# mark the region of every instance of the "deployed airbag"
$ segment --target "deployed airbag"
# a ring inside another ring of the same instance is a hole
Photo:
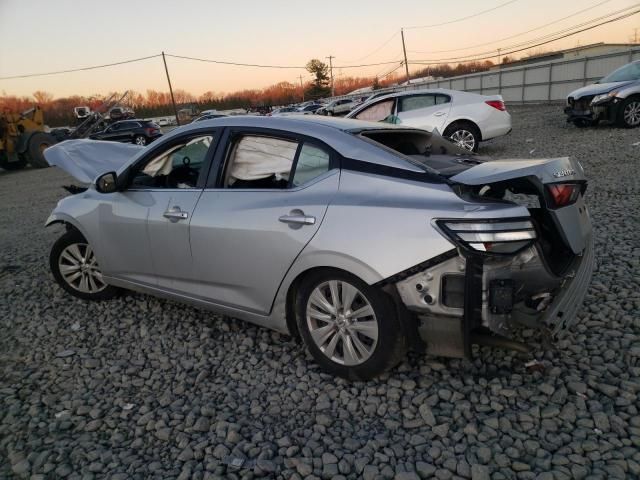
[[[267,137],[251,136],[244,136],[235,146],[232,156],[232,166],[230,174],[229,184],[233,184],[235,180],[258,180],[268,178],[274,175],[278,178],[287,179],[292,167],[298,144],[297,142]]]
[[[44,152],[44,156],[49,165],[61,168],[81,182],[88,184],[93,182],[98,175],[112,171],[116,171],[131,160],[145,148],[138,145],[83,139],[65,141],[47,148]]]

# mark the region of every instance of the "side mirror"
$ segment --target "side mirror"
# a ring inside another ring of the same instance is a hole
[[[96,190],[100,193],[112,193],[117,191],[117,177],[116,172],[109,172],[103,174],[97,178],[96,183]]]

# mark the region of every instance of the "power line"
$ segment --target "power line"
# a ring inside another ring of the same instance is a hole
[[[150,56],[127,60],[106,64],[64,70],[42,73],[37,73],[17,75],[2,77],[0,77],[0,80],[5,80],[27,78],[53,75],[98,69],[108,67],[131,63],[141,61],[147,60],[152,58],[156,58],[161,56],[161,54],[158,54]]]
[[[467,16],[444,22],[440,23],[424,25],[417,26],[403,27],[406,29],[413,29],[430,28],[442,26],[460,22],[469,19],[491,12],[511,4],[520,0],[510,0],[499,5],[486,10],[475,13]]]
[[[218,60],[200,58],[187,56],[177,55],[167,53],[166,56],[174,58],[182,59],[201,62],[208,63],[237,66],[250,67],[263,68],[286,69],[306,69],[306,66],[297,66],[275,65],[257,64],[234,62]]]
[[[399,31],[400,30],[398,30],[394,32],[392,36],[388,39],[381,45],[370,53],[364,56],[357,59],[347,61],[350,63],[352,62],[354,63],[359,62],[369,57],[370,57],[379,51],[387,45],[398,35]]]
[[[513,49],[526,46],[523,50],[534,47],[539,45],[529,45],[529,44],[542,41],[571,31],[598,21],[609,19],[614,16],[623,13],[627,14],[629,10],[639,7],[640,3],[637,3],[630,7],[615,11],[569,27],[533,39],[499,48],[498,50],[502,50]],[[480,55],[487,55],[494,56],[494,49],[464,56],[425,60],[426,61],[436,61],[440,62],[445,61],[472,60],[476,58]],[[582,30],[574,33],[580,33]],[[594,26],[599,26],[600,24]]]
[[[561,18],[532,29],[516,34],[496,40],[470,46],[444,50],[432,51],[425,51],[407,50],[411,53],[425,53],[429,54],[438,53],[446,53],[472,49],[497,43],[515,38],[544,28],[580,14],[598,7],[604,4],[611,2],[613,0],[604,0],[590,7],[574,12],[571,14]]]
[[[176,58],[209,63],[249,67],[265,68],[286,69],[306,69],[306,66],[295,66],[275,65],[257,64],[233,62],[193,57],[169,54],[167,52],[166,56]],[[380,62],[367,64],[351,65],[335,65],[332,67],[338,69],[341,68],[356,68],[386,65],[394,63],[396,61],[389,61],[385,62]]]
[[[640,9],[624,14],[612,19],[607,20],[595,25],[587,27],[577,31],[565,34],[565,35],[522,48],[503,53],[504,56],[540,46],[559,40],[596,28],[600,26],[618,21],[640,13]],[[410,64],[423,65],[430,65],[439,64],[448,60],[457,60],[455,59],[440,59],[436,60],[418,60],[410,61]],[[485,57],[475,57],[468,61],[486,60],[494,57],[495,53],[492,51],[493,54]],[[458,57],[461,58],[469,58],[467,57]]]

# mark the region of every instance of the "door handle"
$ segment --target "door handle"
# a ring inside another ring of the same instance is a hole
[[[181,210],[179,206],[175,206],[164,212],[163,216],[173,222],[186,219],[188,218],[188,213]]]
[[[279,221],[285,223],[299,225],[314,225],[317,219],[313,216],[304,215],[303,213],[300,214],[295,214],[283,215],[279,217]]]
[[[446,112],[441,111],[437,111],[439,112],[434,113],[434,116],[441,116],[445,115]]]

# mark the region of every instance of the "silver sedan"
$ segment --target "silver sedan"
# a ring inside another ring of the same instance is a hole
[[[582,197],[587,184],[580,164],[569,158],[486,161],[426,131],[385,124],[310,116],[280,118],[234,117],[207,120],[176,129],[148,147],[84,140],[66,141],[44,152],[50,164],[63,168],[87,185],[59,202],[46,224],[65,224],[66,230],[51,249],[50,264],[55,279],[66,292],[86,300],[107,300],[125,289],[166,297],[239,318],[300,338],[324,370],[351,379],[368,379],[399,363],[408,349],[455,357],[470,356],[473,342],[523,350],[528,347],[511,339],[521,326],[557,332],[572,323],[589,283],[593,260],[589,213]]]

